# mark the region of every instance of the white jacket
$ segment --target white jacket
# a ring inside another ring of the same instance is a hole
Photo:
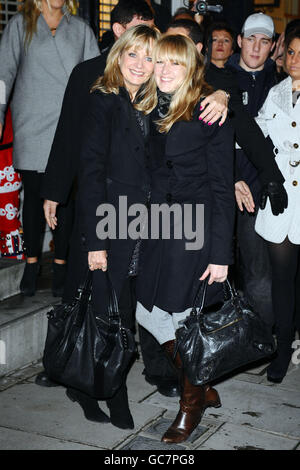
[[[285,179],[284,185],[288,195],[288,207],[283,213],[275,217],[272,213],[269,199],[264,210],[259,209],[256,221],[255,228],[257,233],[267,240],[276,243],[282,243],[287,236],[292,243],[296,244],[300,244],[300,164],[296,167],[291,167],[290,162],[300,162],[300,98],[294,108],[292,101],[292,79],[289,77],[271,89],[263,106],[260,111],[256,120],[267,138],[269,135],[275,147],[274,152],[277,164]]]

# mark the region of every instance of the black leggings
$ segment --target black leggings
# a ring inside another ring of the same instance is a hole
[[[38,257],[40,253],[43,233],[45,226],[45,221],[43,207],[43,200],[40,195],[41,189],[43,183],[44,173],[39,173],[35,171],[23,170],[16,170],[21,173],[24,191],[23,214],[23,220],[24,242],[27,257]],[[53,236],[55,252],[55,258],[65,260],[67,256],[69,241],[71,234],[73,219],[73,202],[71,198],[66,205],[59,205],[57,209],[57,214],[58,224],[56,228],[53,232]]]
[[[295,327],[300,331],[300,254],[300,245],[296,245],[292,243],[286,238],[283,243],[277,244],[268,242],[268,246],[272,269],[272,296],[275,320],[275,332],[277,336],[277,340],[282,343],[291,343],[293,340]]]

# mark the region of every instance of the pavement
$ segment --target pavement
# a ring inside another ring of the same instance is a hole
[[[167,398],[158,393],[155,387],[146,382],[142,373],[144,367],[141,358],[133,366],[128,377],[128,385],[130,405],[135,425],[134,430],[121,430],[109,424],[92,423],[86,420],[79,405],[70,401],[66,396],[64,387],[60,386],[51,388],[37,386],[34,382],[35,376],[43,368],[39,362],[19,370],[8,376],[0,379],[0,450],[143,450],[167,452],[171,450],[187,452],[202,450],[300,450],[300,365],[291,364],[287,375],[281,384],[272,384],[267,381],[265,371],[267,364],[265,363],[254,369],[248,369],[221,382],[216,387],[222,400],[222,407],[217,409],[207,409],[200,424],[187,441],[179,445],[169,445],[159,442],[162,435],[176,415],[178,407],[178,398]],[[100,402],[101,408],[108,413],[105,402]]]

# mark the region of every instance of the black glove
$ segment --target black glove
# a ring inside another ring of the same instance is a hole
[[[276,182],[270,182],[263,186],[261,196],[260,207],[263,211],[266,205],[267,199],[269,196],[272,211],[273,215],[278,215],[284,212],[288,205],[288,196],[283,184],[284,183]]]

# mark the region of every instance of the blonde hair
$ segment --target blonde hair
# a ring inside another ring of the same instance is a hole
[[[42,11],[42,0],[25,0],[23,4],[20,9],[20,11],[23,15],[24,20],[25,24],[25,45],[29,46],[33,36],[36,32],[37,25],[37,21],[39,16]],[[76,1],[74,0],[65,0],[64,7],[71,13],[75,9]],[[52,10],[50,5],[49,0],[46,0],[49,9]]]
[[[124,32],[121,36],[114,44],[108,55],[106,65],[103,76],[101,76],[96,80],[91,89],[91,92],[98,90],[106,94],[112,93],[119,94],[119,88],[124,86],[124,80],[119,65],[119,59],[124,52],[132,48],[135,50],[142,49],[146,49],[146,53],[152,56],[152,49],[159,37],[160,33],[156,28],[152,28],[146,25],[137,25]]]
[[[161,133],[167,133],[175,122],[181,120],[190,121],[193,116],[194,109],[200,98],[206,96],[212,92],[212,88],[205,82],[204,75],[204,66],[203,59],[200,55],[191,39],[181,35],[168,35],[160,38],[155,47],[153,57],[154,63],[159,59],[178,63],[186,68],[186,76],[183,81],[173,94],[168,113],[165,117],[156,122]],[[154,107],[157,103],[157,87],[153,75],[144,91],[145,98],[135,107],[146,114],[150,112],[154,100]]]

